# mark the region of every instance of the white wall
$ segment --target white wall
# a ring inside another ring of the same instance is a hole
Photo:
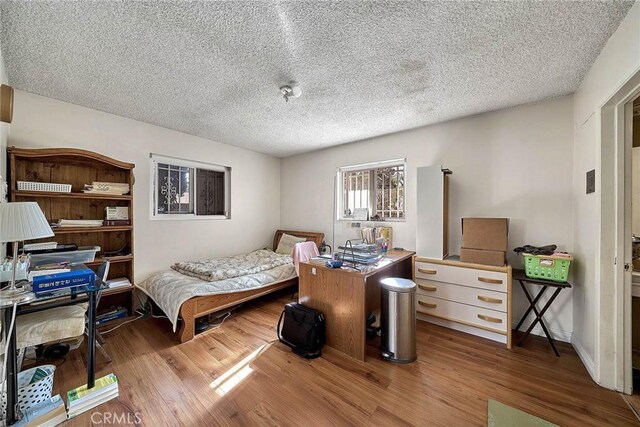
[[[153,272],[167,268],[174,262],[234,254],[271,245],[274,232],[280,224],[280,160],[274,157],[174,131],[21,91],[16,91],[14,115],[9,144],[26,148],[73,147],[95,151],[123,161],[135,163],[135,199],[134,204],[135,248],[135,280],[140,281]],[[212,220],[152,221],[149,217],[150,165],[149,152],[228,166],[232,168],[231,220]]]
[[[461,240],[460,218],[466,216],[510,217],[510,250],[525,243],[537,245],[557,243],[562,250],[572,251],[571,210],[573,136],[572,129],[573,97],[564,97],[547,102],[530,104],[385,136],[283,159],[281,177],[281,225],[285,228],[320,230],[331,240],[335,218],[333,182],[337,167],[369,162],[407,157],[407,178],[406,223],[390,223],[394,229],[394,245],[414,250],[416,238],[416,167],[441,164],[454,171],[450,181],[450,253],[457,253]],[[565,291],[554,304],[548,315],[550,329],[558,339],[569,340],[573,325],[571,291]],[[356,231],[341,221],[336,228],[336,243],[341,243],[349,236],[356,237]],[[526,308],[524,296],[515,285],[514,321]],[[510,252],[509,259],[513,265],[519,265],[519,258]]]
[[[603,147],[601,143],[601,108],[617,91],[627,81],[640,70],[640,2],[636,2],[615,33],[610,38],[575,94],[574,130],[574,148],[573,229],[574,251],[577,260],[574,270],[574,331],[573,344],[595,381],[606,387],[614,388],[615,340],[615,305],[613,287],[613,266],[614,254],[601,251],[602,242],[611,240],[613,236],[612,225],[602,219],[601,210],[603,203],[614,204],[606,199],[612,197],[613,187],[602,185],[602,174],[614,171],[602,171]],[[585,172],[592,169],[596,169],[596,193],[585,195]],[[606,183],[610,182],[614,176],[606,176]]]

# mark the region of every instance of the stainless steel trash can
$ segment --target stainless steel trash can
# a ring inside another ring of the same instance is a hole
[[[416,311],[415,307],[416,301],[416,284],[411,280],[400,278],[386,278],[381,281],[382,304],[381,309],[381,354],[385,359],[398,363],[410,363],[416,360]]]

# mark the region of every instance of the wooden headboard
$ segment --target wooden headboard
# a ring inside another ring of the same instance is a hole
[[[287,234],[292,235],[297,237],[306,238],[307,241],[313,241],[320,250],[320,248],[324,239],[324,233],[312,232],[301,231],[285,230],[277,230],[274,235],[273,248],[274,252],[276,250],[281,238],[283,234]]]

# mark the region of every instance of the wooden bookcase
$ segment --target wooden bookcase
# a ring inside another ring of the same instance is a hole
[[[34,201],[38,203],[51,224],[61,219],[105,219],[105,206],[128,206],[131,226],[72,227],[54,228],[55,237],[40,240],[69,244],[73,243],[79,246],[100,246],[101,250],[96,256],[95,261],[86,265],[95,270],[103,261],[102,254],[106,251],[116,251],[127,245],[131,248],[130,255],[109,258],[111,262],[108,278],[127,277],[134,284],[134,249],[133,204],[134,164],[124,162],[90,151],[68,148],[38,149],[29,149],[9,147],[7,151],[9,169],[8,176],[10,201],[15,202]],[[133,286],[104,291],[98,309],[98,313],[114,306],[128,307],[129,315],[133,315]],[[128,183],[131,190],[128,195],[89,194],[81,192],[85,184],[90,184],[94,181]],[[17,181],[23,181],[71,184],[72,188],[71,193],[23,191],[17,189]]]

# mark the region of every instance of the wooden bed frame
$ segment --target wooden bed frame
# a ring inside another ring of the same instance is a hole
[[[231,307],[238,304],[266,295],[275,291],[289,287],[298,283],[298,277],[275,282],[267,286],[256,289],[245,291],[224,294],[194,297],[183,303],[180,309],[180,317],[182,320],[178,333],[181,342],[186,342],[194,338],[195,334],[195,322],[196,318]],[[276,230],[273,242],[273,249],[275,251],[283,234],[287,234],[299,237],[304,237],[308,241],[313,241],[320,248],[324,238],[324,233],[284,230]]]

